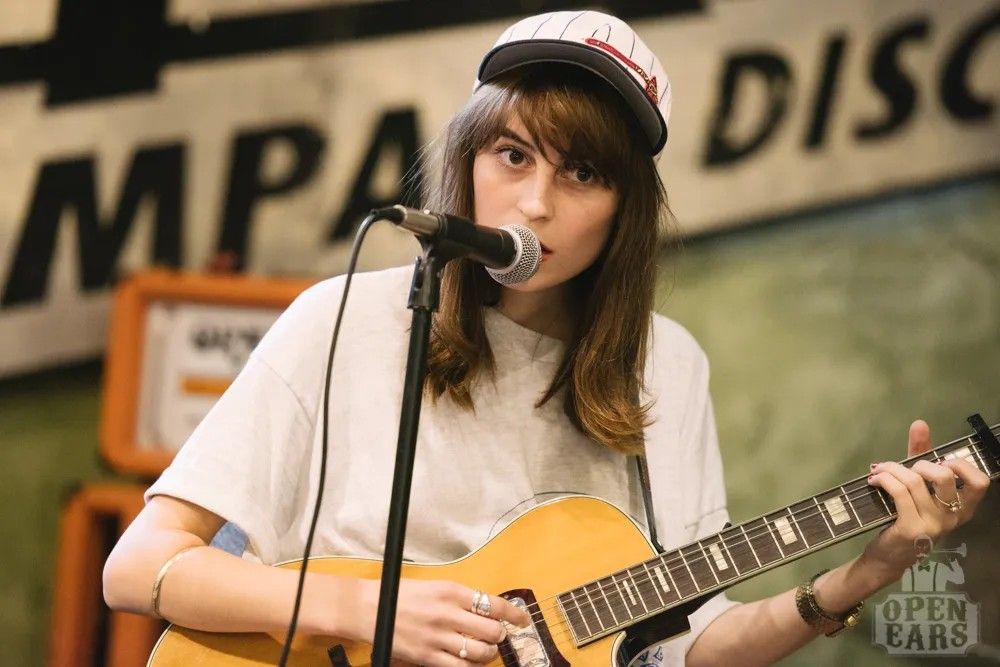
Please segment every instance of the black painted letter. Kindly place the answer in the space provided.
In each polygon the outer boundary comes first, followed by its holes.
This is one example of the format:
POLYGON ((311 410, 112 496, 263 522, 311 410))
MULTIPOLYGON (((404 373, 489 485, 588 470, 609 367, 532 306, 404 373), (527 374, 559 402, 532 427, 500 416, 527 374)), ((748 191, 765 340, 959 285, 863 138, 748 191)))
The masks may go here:
POLYGON ((875 139, 892 133, 902 125, 911 117, 916 105, 916 87, 900 68, 897 57, 900 49, 905 42, 927 38, 929 31, 929 25, 926 19, 919 19, 905 24, 889 33, 880 43, 875 53, 872 64, 871 77, 873 83, 883 95, 889 107, 888 115, 881 119, 860 123, 855 130, 856 137, 860 139, 875 139))
POLYGON ((789 68, 784 59, 774 53, 756 52, 730 56, 726 64, 718 105, 715 110, 711 126, 705 164, 709 167, 728 165, 748 156, 763 145, 780 123, 787 108, 789 92, 792 77, 789 68), (766 112, 753 135, 740 146, 726 137, 726 132, 735 104, 736 85, 741 75, 762 75, 768 87, 766 112))
POLYGON ((156 199, 156 209, 153 259, 155 263, 178 266, 181 259, 181 245, 184 147, 180 144, 138 149, 135 154, 116 210, 110 222, 98 220, 93 157, 45 163, 40 169, 31 206, 22 232, 0 304, 4 307, 39 301, 45 296, 61 216, 64 209, 71 206, 76 212, 81 287, 85 290, 102 289, 111 283, 118 256, 127 237, 142 198, 148 195, 156 199))
POLYGON ((224 214, 217 249, 218 253, 232 253, 235 259, 235 268, 242 269, 246 258, 250 219, 257 203, 265 197, 288 192, 304 184, 314 175, 326 142, 314 128, 303 125, 286 125, 241 134, 236 137, 233 149, 224 214), (264 182, 261 173, 263 159, 272 142, 287 142, 294 150, 297 159, 289 172, 273 182, 264 182))

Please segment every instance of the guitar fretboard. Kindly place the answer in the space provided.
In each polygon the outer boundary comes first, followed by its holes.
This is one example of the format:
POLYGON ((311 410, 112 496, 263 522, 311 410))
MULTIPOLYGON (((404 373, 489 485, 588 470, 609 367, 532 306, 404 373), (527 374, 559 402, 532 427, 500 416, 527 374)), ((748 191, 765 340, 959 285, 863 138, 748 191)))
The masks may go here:
MULTIPOLYGON (((738 582, 891 521, 896 515, 894 504, 890 496, 879 488, 868 485, 866 475, 806 499, 674 550, 558 595, 559 606, 572 631, 577 645, 583 645, 689 601, 720 591, 738 582)), ((924 454, 901 462, 909 467, 919 460, 963 458, 992 478, 1000 477, 1000 453, 972 435, 940 446, 924 454)), ((998 424, 990 430, 996 436, 1000 429, 998 424)))

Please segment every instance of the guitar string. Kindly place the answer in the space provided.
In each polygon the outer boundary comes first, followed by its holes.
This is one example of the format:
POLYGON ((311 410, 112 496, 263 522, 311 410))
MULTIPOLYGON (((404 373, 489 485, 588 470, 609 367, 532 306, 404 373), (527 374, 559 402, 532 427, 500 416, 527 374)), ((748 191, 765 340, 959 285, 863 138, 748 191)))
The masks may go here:
MULTIPOLYGON (((581 607, 589 602, 594 608, 594 615, 599 624, 603 626, 603 623, 597 613, 596 606, 588 599, 577 598, 574 591, 582 590, 586 594, 590 593, 586 588, 590 583, 594 583, 598 584, 597 590, 593 593, 599 593, 608 600, 608 608, 612 610, 613 618, 617 618, 618 614, 613 613, 614 610, 623 611, 629 617, 627 622, 634 619, 628 611, 628 604, 624 600, 624 595, 617 586, 616 582, 613 581, 609 584, 602 587, 600 584, 601 579, 560 593, 555 596, 551 596, 538 601, 529 605, 525 605, 525 609, 532 609, 544 613, 544 611, 558 611, 558 606, 554 603, 543 607, 542 603, 554 600, 559 596, 570 593, 578 614, 584 619, 584 613, 581 607), (613 595, 617 594, 623 601, 622 607, 617 607, 611 603, 607 596, 609 590, 613 595)), ((682 547, 676 551, 681 552, 681 556, 670 561, 662 560, 661 561, 671 575, 677 572, 684 573, 685 569, 690 569, 690 565, 694 564, 698 565, 705 562, 712 572, 716 572, 708 561, 708 556, 700 553, 704 550, 701 546, 703 539, 682 547), (692 555, 688 557, 680 551, 689 547, 700 547, 697 553, 700 555, 692 555), (683 568, 686 561, 688 568, 683 568), (680 567, 673 567, 678 564, 680 567)), ((733 548, 726 544, 724 535, 721 537, 718 543, 724 544, 731 554, 736 553, 740 555, 752 554, 756 555, 749 541, 753 538, 763 536, 765 532, 769 533, 777 545, 777 540, 774 536, 774 532, 770 529, 769 525, 765 523, 755 534, 753 531, 747 532, 747 536, 745 539, 742 535, 737 535, 736 539, 742 544, 738 549, 735 541, 733 548)), ((642 599, 642 591, 649 593, 651 588, 656 593, 656 585, 651 574, 647 573, 640 575, 639 581, 628 571, 638 566, 634 565, 629 568, 607 576, 609 577, 624 573, 623 578, 628 577, 632 582, 632 587, 636 589, 636 593, 640 596, 638 599, 642 599)), ((880 491, 879 487, 866 486, 861 489, 856 489, 864 492, 855 498, 855 500, 867 500, 866 504, 857 506, 862 509, 872 506, 878 507, 882 504, 871 499, 872 491, 880 491)), ((565 620, 561 620, 557 623, 548 625, 554 641, 556 633, 564 636, 569 634, 568 622, 565 620), (553 628, 564 628, 553 633, 553 628)), ((985 453, 988 454, 990 459, 1000 467, 1000 456, 989 451, 977 444, 970 447, 970 451, 981 456, 985 453)), ((811 548, 828 541, 836 539, 836 535, 814 542, 809 543, 806 539, 807 535, 799 528, 798 534, 807 542, 807 548, 811 548)), ((804 517, 801 516, 797 518, 804 520, 808 518, 821 515, 823 511, 819 510, 804 517)), ((853 503, 849 494, 840 494, 840 496, 846 498, 853 503)), ((682 596, 670 603, 678 602, 686 596, 682 596)), ((841 486, 846 486, 860 480, 854 480, 841 486)), ((563 614, 556 614, 557 618, 563 619, 563 614)), ((692 594, 699 592, 695 584, 695 590, 692 594)), ((806 510, 800 510, 798 514, 803 514, 806 510)), ((689 578, 694 582, 694 577, 690 576, 689 578)), ((869 524, 858 524, 862 527, 869 524)), ((601 631, 607 630, 602 626, 601 631)), ((784 559, 783 555, 778 561, 784 559)), ((641 604, 645 607, 644 600, 641 604)), ((884 518, 884 514, 878 518, 884 518)), ((779 553, 783 553, 779 548, 779 553)), ((674 581, 672 576, 670 581, 674 581)), ((881 513, 883 508, 878 511, 881 513)), ((890 497, 885 500, 891 500, 890 497)), ((637 565, 643 565, 642 562, 637 565)), ((978 464, 973 463, 977 466, 978 470, 978 464)), ((679 591, 674 591, 679 594, 679 591)))
MULTIPOLYGON (((616 589, 612 595, 618 597, 624 601, 619 605, 612 604, 609 598, 605 599, 610 612, 602 617, 598 612, 592 600, 573 596, 572 601, 576 612, 585 623, 580 630, 586 629, 585 639, 591 636, 609 631, 616 632, 624 629, 636 618, 629 610, 629 605, 625 601, 623 593, 616 589), (585 613, 584 608, 589 603, 594 613, 590 614, 585 613), (593 631, 590 626, 596 623, 597 631, 593 631), (607 618, 609 623, 604 624, 607 618)), ((548 611, 549 615, 559 620, 546 624, 554 643, 558 644, 568 636, 572 634, 575 641, 575 635, 569 627, 568 618, 555 604, 539 604, 533 605, 540 614, 548 611)), ((639 599, 645 600, 650 597, 648 588, 656 586, 650 579, 645 580, 646 584, 641 580, 633 584, 639 599)), ((819 546, 836 538, 828 538, 821 541, 811 543, 810 548, 819 546)), ((638 616, 645 616, 649 610, 642 601, 643 611, 638 616)), ((682 600, 683 596, 667 604, 673 604, 682 600)), ((696 589, 687 595, 694 595, 696 589)), ((699 560, 693 557, 692 562, 699 560)), ((597 601, 601 598, 594 596, 597 601)), ((568 608, 573 611, 573 606, 568 608)))
MULTIPOLYGON (((611 628, 609 628, 605 628, 600 616, 597 612, 597 609, 592 600, 581 598, 577 598, 573 592, 574 591, 583 589, 585 593, 587 592, 585 586, 589 584, 585 584, 584 586, 578 587, 569 591, 565 591, 558 595, 563 595, 570 592, 573 596, 573 603, 576 607, 576 611, 582 618, 586 619, 582 607, 589 603, 590 603, 593 609, 595 619, 600 626, 600 631, 603 632, 611 628)), ((560 621, 549 626, 551 628, 555 628, 556 630, 551 632, 554 640, 557 634, 561 638, 569 633, 569 630, 567 620, 563 620, 565 615, 556 612, 556 618, 560 618, 560 621), (557 628, 562 628, 561 630, 557 628)), ((615 587, 613 595, 616 593, 623 601, 623 605, 617 608, 620 611, 625 611, 625 615, 629 617, 626 623, 630 622, 635 619, 628 611, 629 606, 624 600, 624 595, 615 587)), ((635 579, 633 577, 633 585, 641 595, 641 590, 643 589, 640 584, 644 581, 649 583, 649 587, 655 588, 655 583, 652 582, 652 578, 648 576, 641 578, 640 583, 635 583, 635 579)), ((544 611, 541 603, 554 599, 552 596, 530 606, 534 606, 540 611, 544 611)), ((834 536, 820 541, 812 543, 809 547, 816 546, 828 541, 836 539, 834 536)), ((1000 458, 995 454, 989 453, 991 461, 1000 465, 1000 458)), ((608 607, 612 609, 612 618, 617 620, 617 614, 613 614, 613 610, 617 607, 611 604, 610 599, 607 599, 608 607)), ((703 555, 702 557, 693 557, 688 561, 689 563, 707 560, 703 555)), ((553 604, 546 607, 550 612, 558 609, 557 605, 553 604)), ((585 622, 585 627, 588 631, 588 636, 591 636, 598 633, 589 632, 589 627, 585 622)), ((678 602, 685 596, 683 596, 670 603, 678 602)), ((985 450, 981 449, 976 451, 981 455, 985 450)), ((599 592, 610 589, 610 585, 607 589, 598 589, 599 592)), ((620 626, 623 624, 619 623, 615 626, 611 626, 612 628, 620 626)), ((878 505, 871 501, 870 505, 878 505)), ((745 548, 742 553, 748 553, 745 548)), ((671 572, 676 571, 668 567, 671 572)), ((648 593, 648 587, 645 587, 646 592, 648 593)), ((683 572, 679 567, 677 571, 683 572)), ((698 592, 696 586, 696 590, 691 594, 698 592)), ((633 607, 638 605, 632 605, 633 607)), ((645 609, 644 601, 643 604, 645 609)), ((870 495, 868 499, 870 500, 870 495)))
MULTIPOLYGON (((768 521, 763 521, 760 525, 751 530, 738 530, 740 526, 728 528, 717 534, 721 536, 720 540, 713 544, 721 544, 731 552, 735 550, 731 546, 742 546, 752 540, 763 537, 767 534, 773 538, 775 534, 768 521), (731 544, 727 540, 725 533, 733 533, 733 540, 731 544)), ((796 522, 805 521, 824 514, 820 507, 812 506, 791 512, 773 512, 760 519, 756 519, 751 522, 761 521, 768 516, 776 516, 776 518, 793 518, 796 522)), ((867 498, 871 505, 877 506, 880 504, 874 502, 871 497, 875 493, 880 493, 878 487, 870 486, 865 483, 862 487, 852 488, 845 493, 833 497, 844 498, 854 506, 855 501, 867 498), (861 492, 852 497, 853 492, 861 492)), ((685 561, 689 564, 693 563, 697 564, 708 559, 703 555, 692 555, 689 559, 687 553, 668 561, 661 558, 662 564, 670 569, 671 573, 674 572, 672 566, 677 565, 682 566, 685 561)), ((612 582, 597 589, 597 593, 606 593, 610 591, 617 592, 616 585, 612 582)), ((697 547, 709 538, 701 539, 673 550, 679 552, 683 549, 691 547, 697 547)), ((608 575, 601 580, 620 574, 624 577, 629 575, 625 570, 630 570, 643 563, 639 563, 628 568, 608 575)), ((863 480, 859 478, 845 483, 844 488, 863 480)), ((599 583, 601 579, 577 587, 571 590, 579 590, 592 583, 599 583)), ((806 535, 796 523, 796 528, 799 528, 798 533, 806 538, 814 535, 806 535)), ((991 455, 996 461, 1000 466, 1000 460, 995 455, 991 455)), ((647 575, 643 575, 644 580, 652 580, 647 575)), ((748 554, 749 550, 744 550, 741 555, 748 554)), ((884 501, 891 502, 891 497, 887 497, 884 501)), ((981 455, 983 450, 973 450, 981 455)), ((858 506, 863 509, 868 506, 858 506)), ((858 525, 868 525, 870 522, 858 525)), ((883 514, 879 519, 884 518, 883 514)), ((884 491, 880 492, 886 495, 884 491)))
MULTIPOLYGON (((577 598, 573 591, 577 591, 582 589, 585 594, 588 592, 585 587, 590 584, 584 584, 584 586, 580 586, 570 590, 559 594, 571 593, 573 603, 576 607, 576 612, 583 618, 587 618, 584 614, 583 607, 590 603, 593 608, 594 616, 599 625, 601 625, 600 632, 608 630, 604 626, 600 616, 597 612, 597 609, 592 600, 582 597, 577 598)), ((647 593, 647 597, 653 597, 648 595, 649 588, 653 588, 655 593, 656 584, 652 580, 652 576, 645 574, 640 576, 638 583, 633 576, 632 578, 633 584, 641 598, 643 589, 647 593)), ((629 607, 628 603, 624 601, 624 594, 615 587, 611 595, 616 595, 623 600, 622 605, 617 607, 611 604, 610 600, 605 596, 608 602, 608 606, 612 611, 612 618, 616 620, 618 615, 613 613, 614 610, 623 611, 628 618, 626 622, 627 623, 635 619, 628 611, 629 607)), ((688 561, 689 564, 707 560, 706 556, 693 556, 688 561)), ((809 544, 808 548, 822 544, 831 540, 836 540, 835 536, 809 544)), ((989 453, 992 462, 1000 465, 1000 457, 994 454, 989 453)), ((550 627, 557 628, 568 625, 566 621, 561 620, 559 623, 555 623, 550 627)), ((731 553, 735 552, 743 554, 749 553, 753 549, 748 550, 744 547, 741 551, 732 548, 731 553)), ((596 592, 602 593, 606 590, 611 590, 613 583, 605 588, 598 588, 596 592)), ((676 570, 668 566, 667 569, 672 573, 676 571, 683 573, 683 569, 679 568, 676 570)), ((536 606, 541 610, 541 603, 553 599, 550 597, 539 602, 536 606)), ((878 504, 872 501, 868 495, 869 505, 878 506, 878 504)), ((550 611, 558 607, 554 604, 547 607, 550 611)), ((564 618, 563 614, 556 613, 556 617, 562 619, 564 618)), ((679 602, 685 595, 669 603, 679 602)), ((975 453, 982 455, 985 450, 981 449, 975 453)), ((560 633, 565 635, 569 629, 568 628, 560 633)), ((695 585, 695 590, 690 595, 699 592, 695 585)), ((678 559, 671 562, 676 563, 683 559, 678 559)), ((749 545, 749 541, 743 540, 745 544, 749 545)), ((642 605, 645 609, 644 599, 642 605)), ((559 633, 558 629, 553 635, 559 633)), ((692 582, 695 580, 692 576, 692 582)), ((620 626, 621 622, 616 625, 620 626)), ((584 625, 588 628, 589 632, 589 626, 584 625)), ((707 567, 711 568, 711 564, 707 567)), ((631 605, 634 607, 638 605, 631 605)), ((874 487, 868 487, 873 489, 874 487)), ((590 633, 591 635, 596 633, 590 633)))
MULTIPOLYGON (((744 530, 737 530, 741 526, 736 526, 725 529, 716 534, 721 536, 720 540, 713 544, 721 544, 732 551, 730 543, 726 541, 726 537, 723 533, 734 533, 734 540, 731 545, 740 545, 748 543, 751 540, 763 537, 769 533, 773 539, 775 533, 771 528, 769 522, 763 521, 760 526, 748 531, 744 530)), ((779 519, 782 518, 793 518, 796 522, 800 521, 804 522, 815 517, 824 515, 822 508, 815 505, 791 512, 772 512, 759 519, 755 519, 749 523, 765 520, 767 516, 774 516, 779 519)), ((830 498, 843 498, 852 504, 853 508, 856 501, 866 498, 870 500, 872 495, 880 492, 885 495, 888 496, 885 492, 874 486, 869 486, 866 482, 863 486, 849 489, 846 493, 838 494, 830 498), (853 492, 861 492, 852 497, 853 492)), ((708 559, 703 555, 692 555, 689 559, 687 554, 682 554, 681 556, 669 561, 665 561, 661 559, 662 564, 668 567, 672 573, 674 571, 671 566, 676 565, 683 565, 685 560, 689 565, 693 563, 697 564, 708 559)), ((626 572, 644 563, 639 563, 622 570, 608 575, 602 578, 602 580, 615 575, 630 576, 626 572)), ((614 582, 597 589, 597 593, 606 593, 609 591, 617 591, 614 582)), ((704 542, 709 538, 703 538, 694 542, 684 545, 679 549, 673 550, 679 552, 683 549, 691 547, 698 547, 700 543, 704 542)), ((858 478, 845 483, 840 486, 845 487, 854 484, 863 480, 865 478, 858 478)), ((976 446, 969 448, 974 452, 981 455, 984 451, 989 453, 987 449, 979 449, 977 444, 976 446)), ((990 453, 991 458, 1000 466, 1000 457, 994 454, 990 453)), ((578 590, 591 583, 599 583, 601 580, 596 580, 570 590, 578 590)), ((797 532, 805 537, 809 537, 811 535, 806 535, 800 528, 797 532)), ((887 503, 891 501, 891 497, 883 498, 887 503)), ((647 575, 643 575, 645 580, 652 581, 647 575)), ((873 501, 869 504, 877 506, 880 504, 873 501)), ((978 464, 974 462, 974 458, 970 456, 973 460, 973 464, 978 468, 978 464)), ((744 555, 750 552, 745 550, 741 553, 744 555)), ((878 519, 885 518, 882 514, 878 519)), ((858 506, 863 509, 868 506, 858 506)), ((788 505, 786 509, 792 508, 788 505)), ((562 593, 567 593, 571 591, 565 591, 562 593)), ((804 500, 799 502, 809 502, 804 500)), ((826 514, 830 514, 828 509, 826 514)), ((869 525, 867 523, 859 525, 869 525)), ((798 528, 797 522, 795 527, 798 528)), ((647 563, 650 561, 643 561, 647 563)))
MULTIPOLYGON (((586 588, 589 584, 583 584, 583 585, 543 599, 527 605, 524 608, 529 611, 534 622, 535 618, 535 613, 543 614, 547 611, 551 615, 560 620, 554 623, 545 622, 543 627, 547 628, 552 642, 558 650, 564 640, 568 637, 575 639, 575 635, 571 631, 569 627, 568 617, 560 613, 557 604, 554 603, 543 606, 543 603, 555 600, 558 596, 570 593, 577 608, 576 610, 586 625, 586 621, 583 610, 580 608, 580 604, 576 597, 574 591, 582 589, 584 592, 589 594, 586 588)), ((701 544, 703 540, 700 540, 675 550, 682 554, 681 557, 670 561, 660 560, 671 575, 675 571, 672 565, 686 561, 688 565, 702 561, 708 561, 707 556, 702 555, 688 560, 684 555, 682 550, 689 546, 698 546, 701 553, 705 550, 701 544)), ((735 559, 731 555, 735 552, 745 555, 749 553, 753 553, 755 562, 759 560, 756 557, 756 553, 752 546, 750 534, 754 531, 748 532, 741 530, 742 536, 737 536, 746 546, 739 551, 726 545, 724 531, 718 533, 720 537, 719 543, 725 545, 731 556, 734 566, 735 566, 735 559)), ((974 455, 977 453, 985 465, 987 457, 1000 468, 1000 454, 994 453, 978 443, 974 443, 970 448, 970 457, 973 463, 979 470, 979 466, 974 455)), ((855 500, 866 500, 868 506, 877 506, 881 503, 877 503, 872 500, 872 491, 877 493, 882 492, 878 487, 869 486, 867 485, 858 489, 847 489, 845 493, 837 496, 846 498, 853 505, 854 501, 850 497, 851 491, 863 491, 855 500)), ((614 587, 613 593, 617 593, 623 600, 623 606, 619 608, 619 611, 624 611, 629 617, 628 621, 632 621, 633 619, 628 611, 628 606, 624 599, 624 596, 613 581, 611 585, 602 588, 600 585, 600 580, 591 583, 598 583, 598 591, 604 596, 608 603, 608 607, 611 612, 612 619, 617 619, 618 615, 613 612, 615 608, 605 594, 605 590, 610 590, 614 587)), ((645 577, 636 582, 635 577, 631 576, 630 570, 637 566, 633 565, 631 567, 608 576, 612 577, 621 572, 625 572, 632 581, 640 600, 645 608, 645 603, 641 595, 642 586, 644 579, 655 592, 656 584, 653 582, 652 577, 647 571, 645 577)), ((498 651, 499 657, 485 664, 492 665, 498 661, 503 664, 502 658, 513 658, 515 665, 517 662, 517 656, 516 651, 507 641, 498 647, 498 651)), ((798 532, 807 543, 807 548, 811 548, 832 540, 836 540, 836 535, 833 535, 820 541, 809 544, 805 533, 800 529, 798 532)), ((764 532, 768 532, 777 546, 777 540, 774 536, 774 532, 770 528, 766 522, 762 525, 767 526, 767 530, 758 530, 754 536, 755 537, 763 536, 764 532)), ((603 623, 592 601, 590 601, 593 608, 594 616, 601 628, 601 632, 605 632, 610 628, 604 628, 603 623)), ((862 478, 847 482, 839 487, 842 488, 862 480, 862 478)), ((822 515, 822 511, 818 506, 817 511, 809 516, 813 516, 822 515)), ((685 596, 680 596, 677 600, 670 603, 678 602, 685 596)), ((936 456, 936 450, 933 450, 929 453, 936 456)), ((766 515, 757 520, 765 520, 767 515, 766 515)), ((662 599, 657 592, 657 600, 662 599)), ((680 594, 680 590, 675 590, 674 593, 680 594)), ((783 554, 783 552, 779 546, 779 553, 783 554)), ((983 472, 990 474, 989 469, 983 472)), ((864 509, 866 505, 861 505, 860 508, 864 509)), ((862 527, 869 524, 858 524, 862 527)), ((678 567, 677 572, 683 571, 678 567)), ((623 626, 620 622, 616 626, 623 626)), ((783 556, 777 560, 783 560, 783 556)), ((641 565, 650 561, 644 561, 641 565)), ((670 580, 674 582, 672 575, 670 580)), ((692 576, 692 584, 695 578, 692 576)), ((594 634, 590 632, 590 637, 594 634)), ((790 513, 794 516, 795 512, 790 513)), ((710 563, 707 567, 711 568, 710 563)), ((883 500, 892 500, 890 498, 883 500)), ((879 511, 881 515, 881 508, 879 511)))

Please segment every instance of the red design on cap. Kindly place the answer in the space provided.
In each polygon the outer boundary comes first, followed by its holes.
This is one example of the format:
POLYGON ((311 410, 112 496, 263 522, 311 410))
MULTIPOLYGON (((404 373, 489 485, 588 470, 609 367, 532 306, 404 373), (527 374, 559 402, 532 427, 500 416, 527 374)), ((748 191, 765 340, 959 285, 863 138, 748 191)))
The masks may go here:
POLYGON ((657 82, 655 76, 650 77, 643 68, 622 53, 610 44, 592 37, 584 40, 586 44, 599 48, 607 52, 619 60, 630 69, 634 71, 642 78, 645 83, 645 94, 650 98, 654 105, 658 105, 658 99, 657 82))

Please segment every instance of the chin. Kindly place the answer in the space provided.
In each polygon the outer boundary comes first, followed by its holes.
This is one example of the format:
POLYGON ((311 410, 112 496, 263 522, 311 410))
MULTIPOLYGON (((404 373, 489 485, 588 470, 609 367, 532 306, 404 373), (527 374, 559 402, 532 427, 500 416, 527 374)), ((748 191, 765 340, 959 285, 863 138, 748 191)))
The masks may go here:
POLYGON ((543 263, 533 277, 526 281, 512 285, 507 286, 508 288, 519 292, 530 293, 541 292, 553 289, 563 285, 571 280, 577 275, 582 272, 582 270, 572 273, 565 270, 559 270, 557 267, 543 263))

